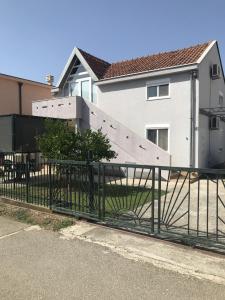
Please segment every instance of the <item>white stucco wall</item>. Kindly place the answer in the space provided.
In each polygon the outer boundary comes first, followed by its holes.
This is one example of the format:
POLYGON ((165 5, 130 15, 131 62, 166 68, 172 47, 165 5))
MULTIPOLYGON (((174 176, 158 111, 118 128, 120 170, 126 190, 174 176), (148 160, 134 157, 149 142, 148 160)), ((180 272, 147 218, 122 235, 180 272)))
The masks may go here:
MULTIPOLYGON (((199 142, 198 143, 198 167, 206 167, 214 165, 225 161, 225 122, 220 122, 220 130, 209 130, 209 118, 201 114, 199 115, 198 138, 199 142)), ((219 92, 221 91, 225 98, 225 86, 223 78, 211 80, 210 73, 210 66, 213 64, 219 64, 221 68, 218 50, 216 44, 213 46, 199 66, 199 108, 219 107, 219 92)), ((224 104, 225 107, 225 101, 224 104)))
POLYGON ((82 99, 79 97, 74 97, 70 96, 72 97, 64 97, 58 98, 44 99, 40 101, 36 101, 32 103, 32 115, 37 116, 53 118, 68 119, 80 119, 82 116, 81 105, 82 99))
POLYGON ((113 150, 115 150, 118 155, 114 162, 118 162, 122 163, 126 162, 153 165, 170 166, 170 154, 146 139, 138 135, 125 126, 109 116, 103 111, 90 102, 83 100, 80 96, 74 97, 54 98, 52 99, 33 102, 32 109, 33 107, 33 115, 47 117, 65 119, 75 119, 75 123, 82 129, 90 128, 94 130, 100 129, 109 139, 113 150))
POLYGON ((190 99, 191 95, 190 78, 190 73, 181 73, 165 77, 170 79, 170 99, 151 100, 151 101, 146 100, 146 82, 158 80, 163 78, 151 78, 127 81, 114 84, 109 84, 98 86, 98 97, 97 106, 113 118, 123 124, 142 137, 145 137, 146 133, 146 126, 169 125, 169 151, 171 155, 171 162, 173 166, 189 166, 190 156, 190 99))

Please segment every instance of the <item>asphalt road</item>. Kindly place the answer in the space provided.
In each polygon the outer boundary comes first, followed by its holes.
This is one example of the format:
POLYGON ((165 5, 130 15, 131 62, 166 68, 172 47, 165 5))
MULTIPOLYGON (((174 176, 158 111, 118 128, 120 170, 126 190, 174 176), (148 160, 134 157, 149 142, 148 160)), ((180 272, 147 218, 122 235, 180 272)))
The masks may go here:
POLYGON ((225 299, 225 286, 205 280, 201 280, 156 267, 149 263, 131 260, 117 254, 105 247, 77 239, 67 240, 60 239, 60 234, 49 231, 41 230, 4 218, 0 216, 0 300, 7 300, 58 299, 62 300, 67 299, 118 299, 128 300, 136 299, 215 299, 225 299))

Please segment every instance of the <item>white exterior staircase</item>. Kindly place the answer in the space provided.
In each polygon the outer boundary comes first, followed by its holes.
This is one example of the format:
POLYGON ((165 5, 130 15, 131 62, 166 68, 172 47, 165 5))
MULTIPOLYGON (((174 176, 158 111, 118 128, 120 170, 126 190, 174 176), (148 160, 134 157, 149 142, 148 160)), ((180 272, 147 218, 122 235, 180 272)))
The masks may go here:
POLYGON ((65 98, 59 98, 42 100, 33 102, 32 107, 32 114, 36 116, 67 119, 76 119, 77 124, 82 128, 88 128, 96 130, 101 129, 104 134, 106 134, 110 141, 113 149, 119 156, 113 161, 123 163, 133 163, 151 165, 170 166, 170 154, 153 143, 146 139, 141 137, 119 122, 112 118, 94 104, 83 100, 81 97, 67 97, 65 98))

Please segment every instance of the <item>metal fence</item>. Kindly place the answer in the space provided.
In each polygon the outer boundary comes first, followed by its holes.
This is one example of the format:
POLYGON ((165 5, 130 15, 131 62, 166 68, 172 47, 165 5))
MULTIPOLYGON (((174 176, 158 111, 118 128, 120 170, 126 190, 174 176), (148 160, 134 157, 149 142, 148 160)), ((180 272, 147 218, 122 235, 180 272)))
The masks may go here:
POLYGON ((193 245, 219 250, 225 250, 225 170, 199 169, 163 167, 145 165, 64 161, 48 161, 42 158, 40 154, 20 154, 5 154, 0 156, 0 194, 3 196, 38 205, 46 206, 55 211, 98 221, 113 226, 176 241, 183 242, 193 245))
POLYGON ((49 166, 46 159, 41 157, 40 153, 0 153, 0 195, 11 198, 25 202, 33 204, 45 206, 49 206, 50 193, 49 184, 49 166))

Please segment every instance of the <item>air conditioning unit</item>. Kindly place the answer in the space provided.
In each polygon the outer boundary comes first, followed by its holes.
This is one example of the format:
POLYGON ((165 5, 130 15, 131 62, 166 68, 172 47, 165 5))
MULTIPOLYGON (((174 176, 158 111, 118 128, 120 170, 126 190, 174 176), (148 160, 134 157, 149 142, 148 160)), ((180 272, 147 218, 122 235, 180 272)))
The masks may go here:
POLYGON ((220 66, 217 64, 213 64, 211 67, 211 77, 213 80, 216 79, 220 78, 220 66))
POLYGON ((211 116, 210 121, 210 129, 213 130, 218 130, 219 128, 220 122, 220 118, 217 116, 211 116))

